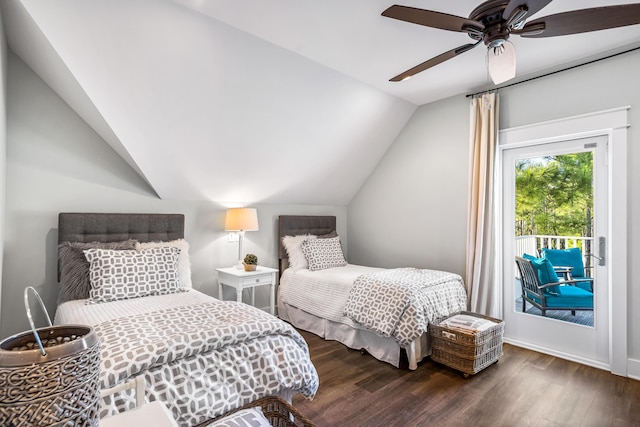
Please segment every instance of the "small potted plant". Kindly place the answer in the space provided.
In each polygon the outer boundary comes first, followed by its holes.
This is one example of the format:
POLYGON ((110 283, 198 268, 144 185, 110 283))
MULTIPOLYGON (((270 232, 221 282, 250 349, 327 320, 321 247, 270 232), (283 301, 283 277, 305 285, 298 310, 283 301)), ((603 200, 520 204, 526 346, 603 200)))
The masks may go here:
POLYGON ((247 254, 244 258, 243 263, 245 272, 246 271, 255 271, 258 263, 258 259, 256 255, 252 254, 247 254))

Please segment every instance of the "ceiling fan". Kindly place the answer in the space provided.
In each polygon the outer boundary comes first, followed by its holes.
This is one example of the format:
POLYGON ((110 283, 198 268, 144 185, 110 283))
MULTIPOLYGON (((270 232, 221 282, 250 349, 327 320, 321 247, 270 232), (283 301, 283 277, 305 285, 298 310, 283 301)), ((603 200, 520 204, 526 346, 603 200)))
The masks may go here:
POLYGON ((640 23, 640 3, 591 8, 560 13, 525 22, 530 17, 548 5, 553 0, 488 0, 476 7, 467 18, 434 11, 398 5, 394 5, 385 10, 382 16, 416 24, 446 30, 467 33, 475 42, 461 46, 443 53, 420 64, 390 79, 394 82, 405 80, 416 74, 470 50, 482 42, 488 47, 488 66, 490 76, 496 85, 515 77, 515 48, 508 40, 511 35, 534 38, 551 37, 616 28, 640 23))

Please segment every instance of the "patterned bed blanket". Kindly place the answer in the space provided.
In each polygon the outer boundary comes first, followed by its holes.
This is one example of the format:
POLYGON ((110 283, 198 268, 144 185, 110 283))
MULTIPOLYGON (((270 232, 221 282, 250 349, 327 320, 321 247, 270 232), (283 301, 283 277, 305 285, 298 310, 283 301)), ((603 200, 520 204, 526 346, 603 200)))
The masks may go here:
MULTIPOLYGON (((167 406, 181 426, 191 426, 215 417, 264 396, 301 393, 308 398, 313 398, 318 386, 318 376, 309 356, 307 344, 295 329, 286 323, 258 309, 236 302, 212 302, 154 311, 147 314, 124 317, 105 322, 95 327, 101 346, 101 388, 109 388, 140 375, 144 376, 147 389, 145 399, 149 401, 160 400, 167 406)), ((111 415, 134 406, 133 394, 125 391, 104 399, 101 416, 111 415)))
POLYGON ((409 268, 398 268, 359 276, 352 287, 344 311, 346 316, 358 323, 371 329, 386 337, 394 337, 400 345, 407 345, 427 331, 429 321, 466 309, 466 301, 467 297, 462 278, 455 273, 433 270, 409 268))

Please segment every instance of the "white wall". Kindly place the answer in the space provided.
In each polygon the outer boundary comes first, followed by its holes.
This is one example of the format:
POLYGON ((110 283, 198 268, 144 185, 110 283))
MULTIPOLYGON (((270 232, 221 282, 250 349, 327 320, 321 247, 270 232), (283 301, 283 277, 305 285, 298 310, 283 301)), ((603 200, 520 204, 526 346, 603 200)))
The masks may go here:
MULTIPOLYGON (((8 49, 3 26, 4 26, 1 10, 0 13, 0 242, 4 241, 5 217, 5 200, 6 178, 6 141, 7 137, 6 114, 7 67, 7 53, 8 49)), ((0 316, 2 312, 1 308, 2 298, 2 278, 0 275, 0 316)), ((3 260, 2 253, 0 253, 0 272, 2 268, 3 260)))
MULTIPOLYGON (((157 212, 186 214, 185 237, 190 243, 194 288, 217 297, 217 276, 214 268, 231 266, 237 258, 237 243, 229 243, 223 226, 226 207, 213 201, 191 202, 159 200, 151 188, 65 103, 13 53, 8 54, 8 103, 6 235, 4 241, 4 258, 0 338, 28 329, 22 298, 23 289, 30 285, 36 288, 45 301, 49 312, 53 316, 58 291, 57 276, 57 217, 59 212, 157 212)), ((338 216, 338 232, 346 237, 346 207, 306 205, 253 205, 259 212, 260 231, 248 232, 244 247, 245 251, 256 253, 262 265, 277 267, 277 216, 283 214, 310 214, 333 215, 338 216)), ((268 289, 258 289, 257 306, 267 306, 268 289)))
MULTIPOLYGON (((420 107, 404 130, 349 206, 348 223, 351 262, 383 266, 413 265, 444 269, 460 273, 464 272, 469 135, 469 100, 462 95, 420 107)), ((640 66, 640 50, 599 62, 501 90, 500 95, 500 125, 502 129, 630 105, 629 153, 628 264, 629 354, 632 359, 640 359, 640 287, 640 159, 640 134, 636 128, 640 126, 640 81, 638 77, 640 66)))
POLYGON ((420 107, 349 206, 348 216, 350 249, 349 261, 353 263, 386 267, 409 266, 448 270, 462 275, 464 271, 468 167, 468 126, 469 106, 464 97, 455 97, 420 107))

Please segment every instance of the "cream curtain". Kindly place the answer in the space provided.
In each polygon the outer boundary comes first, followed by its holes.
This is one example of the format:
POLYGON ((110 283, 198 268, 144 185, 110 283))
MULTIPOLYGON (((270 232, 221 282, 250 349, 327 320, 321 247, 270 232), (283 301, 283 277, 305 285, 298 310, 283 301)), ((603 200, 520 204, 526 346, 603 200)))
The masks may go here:
POLYGON ((471 311, 496 317, 500 316, 500 289, 497 283, 495 235, 494 177, 498 130, 498 93, 487 93, 471 99, 470 114, 470 130, 469 189, 467 236, 466 273, 466 284, 469 297, 469 307, 471 311))

